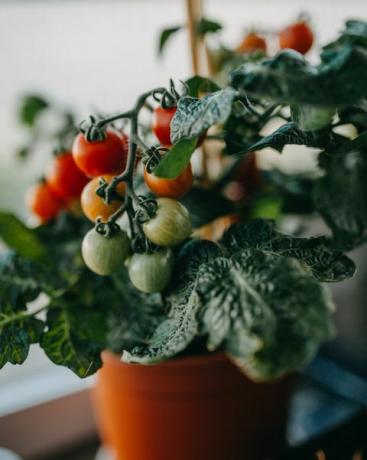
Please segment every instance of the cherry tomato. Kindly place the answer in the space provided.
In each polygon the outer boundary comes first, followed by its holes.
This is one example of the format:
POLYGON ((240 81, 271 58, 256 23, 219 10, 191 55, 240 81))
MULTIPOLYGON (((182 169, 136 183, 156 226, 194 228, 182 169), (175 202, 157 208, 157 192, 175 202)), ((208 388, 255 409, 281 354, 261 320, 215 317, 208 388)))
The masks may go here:
POLYGON ((37 216, 40 222, 45 223, 57 217, 63 207, 63 204, 60 200, 54 193, 50 187, 45 181, 41 181, 29 189, 26 194, 26 202, 27 206, 35 216, 37 216))
MULTIPOLYGON (((81 195, 81 204, 82 210, 86 217, 93 222, 95 222, 99 216, 103 222, 106 222, 111 215, 122 205, 122 201, 118 200, 113 200, 110 204, 106 204, 101 197, 96 194, 96 190, 100 187, 100 181, 102 178, 108 183, 110 183, 114 176, 112 175, 105 174, 91 180, 84 188, 81 195)), ((122 181, 117 187, 116 192, 122 197, 125 191, 125 185, 122 181)))
POLYGON ((53 192, 62 200, 68 201, 74 198, 79 198, 81 192, 88 181, 88 179, 80 170, 75 163, 72 155, 69 151, 64 153, 57 155, 50 164, 46 173, 46 180, 53 192))
POLYGON ((265 54, 267 50, 267 45, 265 39, 254 32, 251 32, 245 36, 240 44, 237 49, 237 52, 242 54, 245 53, 249 53, 257 51, 263 51, 265 54))
POLYGON ((155 216, 143 224, 143 230, 148 239, 157 245, 165 247, 174 246, 179 244, 190 236, 192 230, 191 219, 188 211, 182 204, 175 200, 168 198, 158 198, 157 201, 158 207, 155 216))
POLYGON ((116 271, 121 267, 122 267, 130 252, 130 241, 126 232, 121 230, 109 237, 108 238, 100 234, 93 228, 85 236, 82 242, 82 253, 83 259, 88 268, 99 275, 109 275, 116 271))
POLYGON ((122 138, 119 134, 107 128, 105 133, 106 137, 105 140, 89 142, 82 133, 78 134, 74 141, 72 149, 73 158, 79 169, 85 173, 89 177, 94 177, 106 174, 110 174, 117 175, 123 171, 126 165, 128 152, 126 139, 122 138))
POLYGON ((168 248, 161 251, 148 254, 134 254, 130 259, 128 268, 130 280, 135 287, 141 291, 147 293, 161 292, 167 285, 171 279, 173 267, 173 252, 168 248))
POLYGON ((158 197, 180 198, 184 195, 191 189, 193 181, 193 177, 191 165, 190 163, 184 170, 181 174, 174 179, 167 179, 156 176, 153 172, 149 173, 146 167, 144 170, 144 180, 149 189, 158 197))
POLYGON ((279 35, 279 40, 280 48, 284 49, 288 48, 293 49, 303 54, 307 53, 312 46, 314 39, 313 33, 309 25, 305 21, 300 21, 282 30, 279 35))
POLYGON ((162 145, 169 146, 172 144, 170 136, 170 124, 172 119, 176 112, 177 107, 169 108, 156 107, 153 112, 152 129, 157 138, 162 145))

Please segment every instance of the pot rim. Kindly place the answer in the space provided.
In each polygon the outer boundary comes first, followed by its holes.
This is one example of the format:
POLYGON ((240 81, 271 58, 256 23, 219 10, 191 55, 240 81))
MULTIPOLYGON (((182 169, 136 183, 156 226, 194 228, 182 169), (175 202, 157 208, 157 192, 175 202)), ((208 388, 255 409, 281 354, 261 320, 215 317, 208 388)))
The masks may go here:
POLYGON ((171 358, 164 361, 159 362, 152 364, 130 363, 122 361, 118 354, 116 354, 109 350, 102 351, 102 357, 103 361, 113 362, 117 365, 137 367, 135 366, 150 367, 162 366, 167 367, 173 367, 173 368, 182 366, 199 367, 207 365, 212 365, 224 362, 228 362, 229 360, 228 356, 224 352, 220 351, 213 352, 206 354, 187 356, 183 356, 171 358))

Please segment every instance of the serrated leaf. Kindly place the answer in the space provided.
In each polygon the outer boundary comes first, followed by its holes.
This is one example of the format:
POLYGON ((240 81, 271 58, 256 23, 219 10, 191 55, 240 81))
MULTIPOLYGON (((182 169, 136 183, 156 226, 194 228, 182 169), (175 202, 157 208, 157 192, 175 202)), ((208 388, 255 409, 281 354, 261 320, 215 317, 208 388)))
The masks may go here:
POLYGON ((72 370, 79 377, 84 378, 92 374, 101 367, 101 361, 100 354, 103 349, 105 341, 105 319, 102 311, 95 308, 86 307, 80 304, 80 300, 64 296, 62 301, 58 301, 51 305, 47 313, 46 330, 41 338, 40 344, 43 349, 50 360, 56 364, 65 366, 72 370))
POLYGON ((187 348, 197 335, 198 331, 198 325, 196 315, 200 307, 200 300, 194 289, 188 297, 184 296, 175 299, 168 319, 162 322, 155 331, 145 347, 136 347, 130 352, 124 352, 123 357, 123 361, 145 364, 153 364, 172 357, 178 354, 187 348))
POLYGON ((208 345, 210 349, 224 348, 251 377, 264 380, 276 378, 304 365, 311 360, 321 343, 331 335, 331 301, 325 289, 303 271, 297 261, 291 259, 257 250, 247 250, 238 253, 230 259, 218 258, 206 265, 201 267, 197 283, 197 290, 204 304, 200 314, 202 321, 202 332, 208 334, 208 345))
POLYGON ((163 54, 163 52, 170 38, 183 28, 183 26, 173 26, 175 27, 170 27, 162 30, 160 33, 159 37, 158 52, 159 55, 163 54))
POLYGON ((0 370, 6 363, 17 364, 22 364, 26 359, 29 353, 30 344, 38 342, 44 327, 43 321, 32 317, 23 317, 19 316, 19 319, 14 319, 14 313, 11 311, 7 311, 2 308, 0 310, 0 370), (5 323, 6 319, 10 322, 5 323))
POLYGON ((282 152, 286 145, 304 145, 309 147, 324 148, 333 148, 346 139, 330 131, 312 132, 313 131, 305 132, 300 130, 294 122, 288 122, 269 135, 264 137, 259 141, 249 147, 247 151, 253 151, 260 150, 264 148, 270 147, 280 152, 282 152))
POLYGON ((310 65, 298 52, 291 50, 282 51, 272 58, 263 60, 259 63, 246 63, 231 73, 231 84, 234 88, 244 90, 248 94, 254 97, 263 97, 278 102, 292 104, 308 104, 318 106, 340 106, 356 102, 365 96, 365 82, 367 78, 367 49, 349 43, 335 50, 330 50, 322 55, 322 62, 316 66, 310 65))
POLYGON ((311 273, 313 277, 322 282, 334 282, 343 280, 352 277, 356 270, 354 262, 341 252, 332 248, 332 242, 323 237, 305 238, 295 237, 283 234, 276 230, 273 222, 259 219, 246 224, 237 224, 231 227, 225 234, 221 243, 233 253, 246 249, 258 249, 265 252, 284 256, 290 258, 297 259, 307 271, 311 273))
POLYGON ((231 105, 237 92, 232 88, 225 88, 225 89, 212 93, 200 99, 189 97, 184 97, 179 100, 176 113, 171 122, 171 141, 174 143, 183 138, 190 138, 198 137, 202 134, 210 127, 215 124, 222 123, 227 119, 231 112, 231 105))
POLYGON ((206 224, 211 222, 217 218, 234 213, 234 208, 233 203, 222 195, 212 190, 198 187, 193 187, 190 192, 180 199, 180 200, 189 211, 191 216, 193 228, 198 228, 206 224))
POLYGON ((190 139, 182 139, 175 143, 165 155, 158 165, 154 170, 154 174, 159 177, 170 179, 174 179, 181 174, 189 163, 192 155, 195 151, 197 142, 197 138, 190 139))
POLYGON ((46 248, 33 230, 26 227, 17 217, 10 213, 4 212, 0 212, 0 239, 11 249, 15 250, 22 256, 31 260, 38 261, 46 259, 47 253, 46 248))
POLYGON ((367 184, 366 180, 367 168, 367 132, 344 144, 338 150, 331 153, 324 152, 320 158, 320 165, 325 171, 325 175, 317 181, 314 190, 313 197, 315 206, 327 224, 331 228, 335 241, 341 248, 350 249, 362 243, 367 237, 367 184))

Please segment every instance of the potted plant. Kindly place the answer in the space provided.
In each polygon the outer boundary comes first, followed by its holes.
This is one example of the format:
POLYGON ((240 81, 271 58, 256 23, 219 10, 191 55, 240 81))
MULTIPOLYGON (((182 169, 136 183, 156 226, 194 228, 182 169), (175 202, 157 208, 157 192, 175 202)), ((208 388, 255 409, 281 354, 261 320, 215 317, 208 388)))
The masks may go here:
MULTIPOLYGON (((90 117, 68 147, 74 124, 70 113, 56 137, 65 147, 58 151, 43 179, 28 192, 27 202, 42 224, 30 229, 10 213, 0 213, 0 236, 9 249, 2 252, 0 262, 0 365, 23 363, 32 343, 39 343, 53 363, 66 366, 82 378, 100 370, 95 391, 96 411, 103 440, 115 450, 118 459, 245 459, 264 458, 281 447, 292 373, 312 360, 321 343, 331 337, 333 304, 324 283, 341 281, 354 275, 355 265, 345 252, 365 242, 367 225, 367 196, 365 174, 367 167, 367 109, 366 105, 367 23, 349 20, 339 38, 322 49, 319 65, 313 66, 294 50, 284 50, 270 58, 250 53, 243 64, 231 72, 228 85, 220 89, 212 80, 196 76, 186 81, 181 94, 171 82, 170 88, 156 88, 142 94, 131 109, 110 117, 90 117), (259 171, 251 153, 270 146, 280 153, 290 143, 318 149, 318 175, 289 175, 276 171, 259 171), (202 139, 207 143, 222 141, 221 171, 215 181, 200 183, 200 172, 194 180, 190 160, 202 139), (302 224, 296 228, 297 236, 281 230, 286 215, 312 215, 318 213, 330 231, 321 236, 302 237, 302 224), (153 133, 140 125, 142 111, 152 111, 153 131, 160 145, 152 143, 153 133), (268 135, 262 135, 263 128, 277 118, 283 124, 268 135), (351 125, 356 133, 353 139, 337 131, 341 125, 351 125), (77 214, 75 203, 80 199, 83 214, 77 214), (32 301, 45 294, 35 308, 32 301)), ((32 97, 23 108, 23 117, 31 126, 48 103, 32 97)))

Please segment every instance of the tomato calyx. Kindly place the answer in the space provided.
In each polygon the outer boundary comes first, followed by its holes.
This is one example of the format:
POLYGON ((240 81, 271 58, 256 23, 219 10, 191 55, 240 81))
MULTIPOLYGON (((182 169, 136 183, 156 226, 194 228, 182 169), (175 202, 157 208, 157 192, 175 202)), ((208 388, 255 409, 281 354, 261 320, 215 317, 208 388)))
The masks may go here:
POLYGON ((142 161, 145 166, 146 170, 151 174, 158 165, 162 159, 163 157, 169 150, 168 148, 159 145, 157 146, 153 146, 144 152, 143 156, 142 161))
POLYGON ((169 81, 169 89, 165 89, 162 93, 161 91, 157 92, 153 91, 152 96, 155 101, 158 102, 163 109, 169 109, 177 107, 177 104, 180 98, 186 96, 188 93, 188 87, 185 82, 179 81, 182 85, 183 89, 182 89, 181 93, 177 91, 174 83, 171 78, 169 81))
POLYGON ((121 231, 120 227, 117 223, 112 221, 104 222, 103 222, 99 219, 98 218, 95 227, 95 231, 99 234, 107 238, 109 238, 115 235, 121 231))
POLYGON ((123 202, 124 198, 116 191, 115 184, 111 187, 111 184, 103 177, 102 176, 99 180, 99 186, 96 190, 96 195, 102 199, 106 204, 110 204, 113 201, 119 201, 123 202))
POLYGON ((135 214, 135 218, 138 224, 143 224, 153 218, 156 214, 158 207, 157 201, 155 199, 142 196, 138 197, 139 201, 135 214))

